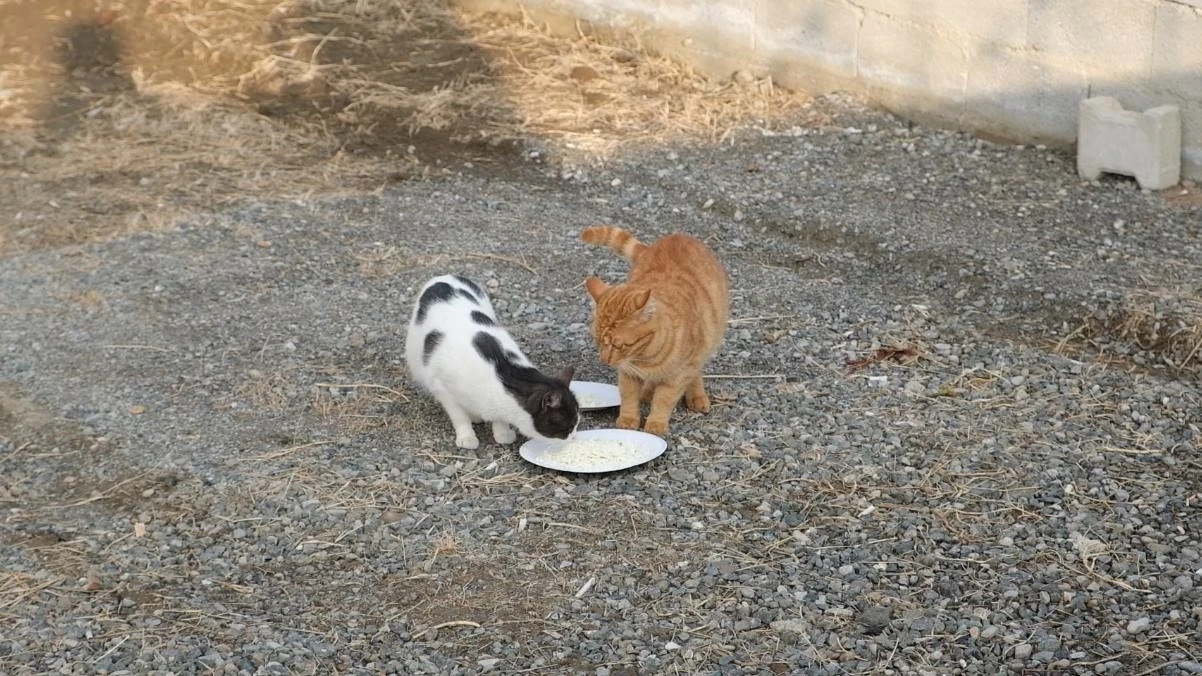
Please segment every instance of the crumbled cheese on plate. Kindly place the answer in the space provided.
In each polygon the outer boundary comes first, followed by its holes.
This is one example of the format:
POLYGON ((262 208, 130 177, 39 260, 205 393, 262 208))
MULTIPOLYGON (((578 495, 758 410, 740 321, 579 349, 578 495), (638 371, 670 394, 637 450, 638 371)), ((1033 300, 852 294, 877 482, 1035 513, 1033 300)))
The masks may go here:
POLYGON ((594 473, 614 471, 631 467, 650 461, 663 453, 667 445, 665 440, 657 436, 634 430, 610 429, 578 431, 572 439, 566 440, 531 439, 524 443, 519 450, 521 457, 534 464, 554 470, 584 473, 594 473))

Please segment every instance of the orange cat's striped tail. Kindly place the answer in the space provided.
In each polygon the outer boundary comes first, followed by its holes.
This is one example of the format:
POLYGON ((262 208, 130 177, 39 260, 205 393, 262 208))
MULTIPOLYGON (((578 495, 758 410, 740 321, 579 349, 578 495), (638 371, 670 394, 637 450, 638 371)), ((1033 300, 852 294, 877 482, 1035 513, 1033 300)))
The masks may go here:
POLYGON ((581 238, 584 242, 608 247, 631 262, 635 262, 647 246, 641 242, 628 230, 615 226, 606 225, 586 228, 581 232, 581 238))

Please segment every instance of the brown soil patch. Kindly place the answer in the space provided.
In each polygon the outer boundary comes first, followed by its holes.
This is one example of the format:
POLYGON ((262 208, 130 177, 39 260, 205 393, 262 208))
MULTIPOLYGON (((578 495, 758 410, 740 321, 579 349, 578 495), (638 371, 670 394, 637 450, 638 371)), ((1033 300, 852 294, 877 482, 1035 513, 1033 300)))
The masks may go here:
POLYGON ((1187 182, 1181 186, 1170 188, 1162 192, 1165 202, 1172 206, 1189 210, 1202 208, 1202 191, 1191 182, 1187 182))

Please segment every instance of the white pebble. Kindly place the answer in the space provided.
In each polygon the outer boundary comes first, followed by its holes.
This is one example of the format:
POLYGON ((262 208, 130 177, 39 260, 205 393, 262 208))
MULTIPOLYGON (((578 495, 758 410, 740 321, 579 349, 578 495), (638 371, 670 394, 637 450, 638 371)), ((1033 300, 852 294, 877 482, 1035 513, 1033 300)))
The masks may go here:
POLYGON ((1151 624, 1151 619, 1147 616, 1138 618, 1129 621, 1126 627, 1126 632, 1129 634, 1138 634, 1148 629, 1151 624))

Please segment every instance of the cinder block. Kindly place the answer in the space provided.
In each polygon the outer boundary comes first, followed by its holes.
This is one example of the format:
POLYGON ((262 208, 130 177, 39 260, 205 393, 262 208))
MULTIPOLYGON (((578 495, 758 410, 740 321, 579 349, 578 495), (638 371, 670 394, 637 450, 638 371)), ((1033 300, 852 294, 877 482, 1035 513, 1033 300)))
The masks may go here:
POLYGON ((963 100, 967 69, 966 51, 960 43, 951 37, 873 13, 867 13, 864 18, 860 33, 857 64, 858 76, 867 80, 874 88, 898 88, 910 91, 921 91, 939 101, 957 103, 963 100))
POLYGON ((995 44, 980 44, 970 52, 964 109, 968 115, 987 122, 1002 134, 1071 143, 1077 136, 1078 102, 1088 94, 1088 79, 1080 72, 1041 60, 1036 53, 1025 50, 1008 49, 995 44))
POLYGON ((1080 110, 1077 163, 1079 174, 1089 180, 1095 180, 1104 172, 1133 176, 1142 188, 1160 190, 1176 184, 1180 180, 1181 158, 1181 121, 1179 109, 1175 106, 1161 106, 1142 113, 1124 110, 1119 102, 1111 97, 1093 97, 1081 101, 1080 110))
POLYGON ((1096 70, 1110 76, 1118 74, 1146 74, 1151 64, 1152 47, 1155 41, 1155 18, 1157 6, 1165 3, 1143 0, 1094 0, 1079 2, 1034 0, 1029 4, 1028 45, 1048 56, 1063 62, 1096 70))
POLYGON ((850 78, 856 75, 856 51, 862 13, 849 3, 829 0, 765 0, 759 4, 756 14, 756 30, 760 38, 755 50, 767 60, 795 60, 801 63, 815 63, 830 73, 850 78))
MULTIPOLYGON (((1094 83, 1089 94, 1093 96, 1109 96, 1117 99, 1128 110, 1148 110, 1165 105, 1176 106, 1179 110, 1181 125, 1181 145, 1182 149, 1181 174, 1183 178, 1202 179, 1196 159, 1202 150, 1202 96, 1194 97, 1184 96, 1172 90, 1163 87, 1161 81, 1157 79, 1142 81, 1133 78, 1130 82, 1094 83)), ((1197 77, 1202 78, 1202 69, 1197 77)))
MULTIPOLYGON (((940 31, 953 31, 980 38, 985 41, 1021 47, 1025 46, 1027 35, 1028 0, 991 0, 987 2, 970 2, 962 0, 857 0, 855 4, 863 10, 888 16, 895 20, 926 25, 940 31)), ((776 0, 790 4, 787 0, 776 0)))

